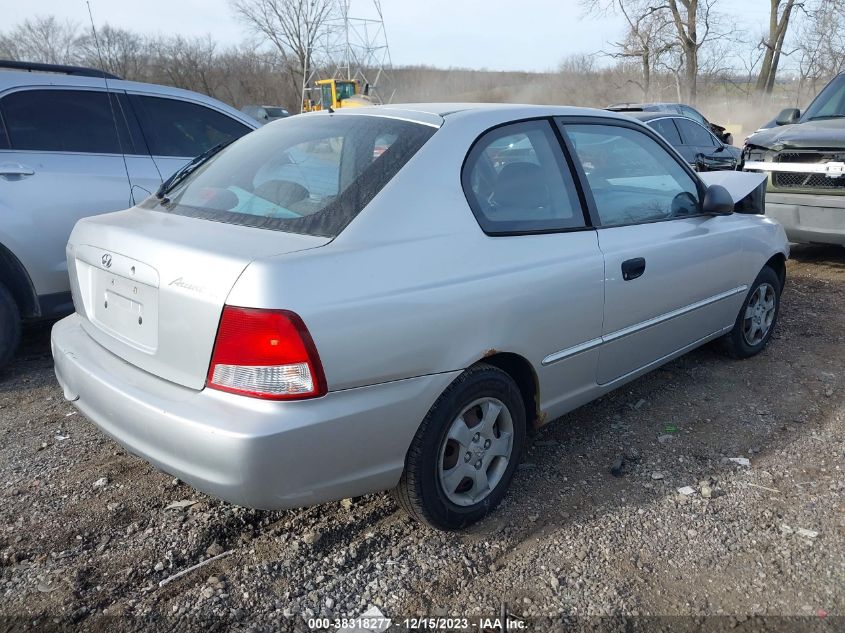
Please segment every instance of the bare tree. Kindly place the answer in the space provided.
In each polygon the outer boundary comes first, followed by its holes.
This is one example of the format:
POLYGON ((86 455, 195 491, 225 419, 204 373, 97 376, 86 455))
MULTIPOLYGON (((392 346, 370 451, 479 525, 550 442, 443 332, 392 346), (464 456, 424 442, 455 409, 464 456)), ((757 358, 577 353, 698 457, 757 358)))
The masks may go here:
POLYGON ((122 28, 116 28, 107 24, 97 30, 96 42, 92 33, 79 38, 76 43, 77 53, 80 63, 87 66, 99 67, 108 72, 130 80, 143 80, 145 76, 145 66, 149 54, 148 45, 144 38, 138 34, 122 28))
POLYGON ((231 6, 240 18, 255 32, 270 42, 287 62, 288 74, 293 88, 302 88, 312 72, 314 49, 336 7, 336 0, 230 0, 231 6))
POLYGON ((643 100, 648 101, 651 94, 651 76, 665 54, 672 50, 676 44, 672 39, 669 29, 670 25, 664 12, 659 8, 651 7, 642 4, 638 7, 628 5, 635 4, 624 0, 616 0, 619 12, 623 15, 628 25, 628 30, 625 39, 614 44, 619 51, 612 56, 638 59, 643 80, 639 84, 643 94, 643 100))
POLYGON ((676 37, 683 54, 684 64, 684 97, 694 103, 697 99, 698 92, 699 52, 704 45, 716 38, 723 38, 726 34, 719 31, 720 17, 716 10, 716 6, 719 0, 666 0, 665 7, 669 12, 675 28, 676 37))
POLYGON ((764 50, 761 67, 757 79, 755 88, 758 94, 768 94, 772 93, 783 48, 792 15, 795 9, 803 7, 803 3, 795 0, 770 0, 770 11, 768 36, 763 38, 760 43, 764 50))
POLYGON ((811 92, 816 93, 818 83, 845 70, 845 7, 837 0, 817 0, 805 8, 807 15, 800 28, 797 40, 797 47, 800 53, 799 70, 801 80, 798 94, 809 82, 811 92))
POLYGON ((694 103, 697 97, 697 85, 702 47, 728 35, 722 28, 722 17, 715 9, 720 0, 582 0, 582 5, 590 13, 601 15, 610 11, 622 14, 628 25, 626 38, 614 44, 618 51, 611 56, 638 59, 643 77, 641 86, 645 96, 651 91, 651 76, 658 67, 675 71, 680 68, 683 75, 674 74, 678 88, 683 88, 683 97, 694 103), (666 62, 660 58, 670 53, 672 59, 666 62))
POLYGON ((61 22, 53 16, 39 16, 25 20, 7 34, 0 35, 0 55, 10 59, 20 60, 35 61, 46 63, 61 64, 72 63, 75 59, 75 44, 79 34, 79 28, 77 24, 69 21, 61 22))
POLYGON ((151 43, 151 46, 156 73, 165 77, 168 84, 187 89, 214 95, 217 87, 215 68, 216 60, 216 45, 211 36, 189 39, 179 36, 158 39, 151 43))

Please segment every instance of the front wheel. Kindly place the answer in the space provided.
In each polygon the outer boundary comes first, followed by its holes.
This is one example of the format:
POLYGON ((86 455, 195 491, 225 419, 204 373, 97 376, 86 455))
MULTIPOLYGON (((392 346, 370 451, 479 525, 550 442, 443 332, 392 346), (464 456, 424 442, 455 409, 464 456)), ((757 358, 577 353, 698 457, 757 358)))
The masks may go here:
POLYGON ((736 320, 734 327, 723 340, 724 347, 729 354, 736 358, 748 358, 761 352, 769 342, 777 322, 782 287, 780 278, 772 268, 766 266, 760 272, 751 287, 736 320))
POLYGON ((422 423, 409 449, 402 477, 393 494, 400 506, 413 518, 437 529, 460 529, 480 519, 496 507, 506 492, 521 456, 526 432, 525 408, 517 385, 508 374, 493 366, 478 364, 468 369, 450 385, 433 406, 422 423))

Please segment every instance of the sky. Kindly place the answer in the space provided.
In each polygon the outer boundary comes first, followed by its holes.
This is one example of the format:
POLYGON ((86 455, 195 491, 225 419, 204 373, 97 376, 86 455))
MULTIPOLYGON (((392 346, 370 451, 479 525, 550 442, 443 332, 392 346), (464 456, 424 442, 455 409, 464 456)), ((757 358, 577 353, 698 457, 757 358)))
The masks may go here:
MULTIPOLYGON (((453 67, 540 71, 554 69, 566 55, 609 50, 608 42, 618 40, 625 30, 622 18, 613 16, 600 19, 585 16, 578 0, 381 0, 392 61, 396 65, 426 64, 446 68, 453 67)), ((105 23, 149 34, 196 36, 210 34, 223 46, 239 43, 249 36, 247 27, 236 19, 227 0, 89 0, 97 25, 105 23)), ((30 17, 50 14, 82 24, 89 23, 85 0, 0 0, 1 29, 30 17)), ((724 11, 754 33, 761 32, 767 22, 768 0, 724 0, 724 11)), ((351 15, 372 16, 372 0, 351 0, 351 15)))

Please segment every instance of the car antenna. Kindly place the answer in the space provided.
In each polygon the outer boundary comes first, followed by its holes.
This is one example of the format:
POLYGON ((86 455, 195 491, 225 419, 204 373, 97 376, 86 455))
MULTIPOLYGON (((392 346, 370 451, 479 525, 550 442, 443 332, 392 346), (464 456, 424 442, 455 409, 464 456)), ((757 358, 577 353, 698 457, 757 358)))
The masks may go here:
POLYGON ((109 87, 107 74, 105 67, 91 8, 90 0, 86 0, 86 3, 92 30, 93 37, 99 60, 104 82, 106 92, 105 95, 109 104, 112 120, 127 179, 127 184, 130 184, 130 204, 134 203, 134 196, 125 153, 122 142, 112 96, 109 87))

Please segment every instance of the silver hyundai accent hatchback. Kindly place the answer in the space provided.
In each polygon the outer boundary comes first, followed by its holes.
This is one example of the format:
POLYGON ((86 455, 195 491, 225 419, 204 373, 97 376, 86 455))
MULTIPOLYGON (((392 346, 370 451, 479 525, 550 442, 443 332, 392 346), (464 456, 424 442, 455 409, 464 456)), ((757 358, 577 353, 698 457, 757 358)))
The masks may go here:
POLYGON ((762 215, 736 212, 728 179, 749 174, 722 174, 723 185, 707 185, 657 133, 624 115, 587 109, 499 105, 427 105, 316 113, 277 121, 196 161, 136 208, 82 220, 75 226, 67 250, 76 313, 56 324, 51 335, 56 373, 68 400, 127 449, 211 495, 256 508, 290 508, 389 489, 412 516, 438 528, 460 528, 486 515, 503 497, 520 459, 527 432, 716 337, 736 357, 750 357, 765 348, 775 326, 789 249, 781 226, 762 215))

